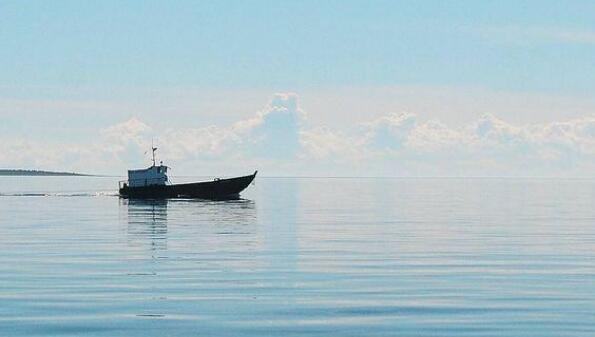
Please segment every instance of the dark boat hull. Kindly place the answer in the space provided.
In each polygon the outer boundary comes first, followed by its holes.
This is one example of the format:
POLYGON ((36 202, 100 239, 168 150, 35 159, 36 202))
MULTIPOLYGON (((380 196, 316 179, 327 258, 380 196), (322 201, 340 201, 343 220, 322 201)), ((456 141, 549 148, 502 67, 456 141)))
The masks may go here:
POLYGON ((120 196, 126 198, 188 198, 211 199, 215 200, 222 199, 229 199, 238 198, 240 193, 249 186, 256 176, 257 172, 247 176, 225 179, 220 179, 211 181, 203 182, 181 184, 165 185, 158 185, 138 187, 133 187, 125 186, 119 189, 120 196))

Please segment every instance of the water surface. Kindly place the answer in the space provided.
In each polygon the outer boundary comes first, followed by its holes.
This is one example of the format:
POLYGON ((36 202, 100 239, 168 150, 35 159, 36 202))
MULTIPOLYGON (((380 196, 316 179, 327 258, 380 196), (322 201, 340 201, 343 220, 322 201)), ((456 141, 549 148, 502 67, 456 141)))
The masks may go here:
POLYGON ((595 330, 595 180, 501 179, 305 179, 260 178, 243 195, 243 200, 220 202, 190 200, 124 201, 113 194, 118 179, 91 177, 0 177, 0 336, 436 336, 594 336, 595 330))

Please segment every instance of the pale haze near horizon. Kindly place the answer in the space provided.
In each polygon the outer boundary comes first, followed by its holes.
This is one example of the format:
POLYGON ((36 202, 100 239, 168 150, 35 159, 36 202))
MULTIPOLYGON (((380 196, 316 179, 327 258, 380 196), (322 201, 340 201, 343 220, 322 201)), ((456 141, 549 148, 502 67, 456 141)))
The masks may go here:
POLYGON ((454 176, 593 177, 595 162, 595 62, 595 3, 583 1, 419 2, 372 1, 282 2, 267 1, 175 2, 138 1, 85 3, 76 1, 7 1, 0 3, 0 167, 75 171, 104 174, 123 174, 126 169, 148 165, 151 140, 159 147, 159 156, 179 175, 225 175, 249 173, 258 168, 266 176, 454 176))

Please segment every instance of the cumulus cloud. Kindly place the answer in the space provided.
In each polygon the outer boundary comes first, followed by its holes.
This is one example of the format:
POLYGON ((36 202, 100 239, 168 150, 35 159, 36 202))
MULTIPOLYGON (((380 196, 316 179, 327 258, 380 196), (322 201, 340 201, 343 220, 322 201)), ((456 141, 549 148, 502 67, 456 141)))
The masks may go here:
POLYGON ((288 160, 296 157, 301 149, 300 138, 301 126, 306 114, 299 108, 297 95, 290 93, 275 94, 263 110, 256 113, 253 117, 236 122, 230 126, 223 127, 217 126, 209 126, 198 128, 170 129, 157 139, 164 150, 163 155, 175 160, 192 159, 214 159, 224 157, 237 159, 251 157, 269 159, 284 159, 288 160))
POLYGON ((363 140, 348 136, 340 132, 334 131, 326 127, 318 127, 311 130, 300 132, 301 157, 305 159, 342 161, 353 162, 363 159, 364 147, 363 140))
MULTIPOLYGON (((180 128, 163 130, 158 136, 154 137, 155 143, 159 148, 159 156, 178 163, 190 163, 204 167, 205 163, 227 161, 241 162, 258 161, 290 161, 298 158, 303 150, 302 140, 303 124, 306 114, 299 107, 297 95, 292 93, 280 93, 274 95, 270 101, 262 110, 255 113, 253 117, 238 121, 228 126, 216 126, 212 125, 198 128, 180 128)), ((99 131, 102 139, 92 147, 100 150, 101 155, 113 165, 117 164, 121 167, 146 164, 147 155, 143 155, 149 148, 156 131, 150 126, 135 117, 99 131)))
POLYGON ((371 147, 395 150, 404 146, 412 132, 417 127, 417 119, 415 115, 410 113, 393 113, 382 117, 368 124, 369 130, 366 135, 366 141, 371 147))
POLYGON ((99 154, 108 155, 106 159, 127 162, 137 163, 142 160, 142 152, 138 149, 148 150, 151 143, 153 131, 151 127, 141 121, 138 118, 134 117, 127 121, 111 126, 100 131, 102 139, 102 146, 100 147, 99 154))
POLYGON ((299 175, 303 174, 334 175, 358 174, 373 175, 461 176, 470 175, 504 176, 561 175, 591 175, 595 166, 595 116, 542 124, 514 125, 491 115, 486 115, 461 127, 451 127, 438 120, 423 120, 414 113, 390 113, 364 124, 356 131, 337 130, 324 126, 310 126, 305 112, 301 109, 297 95, 292 93, 275 94, 265 107, 250 117, 227 126, 210 126, 158 130, 135 117, 101 130, 95 140, 86 144, 49 144, 10 139, 0 143, 0 162, 5 166, 56 169, 74 169, 87 172, 110 173, 148 164, 152 137, 160 149, 159 155, 170 164, 192 174, 216 174, 220 171, 239 167, 242 171, 260 169, 271 174, 299 175))
POLYGON ((381 152, 385 159, 398 159, 411 164, 435 163, 438 159, 445 168, 463 164, 467 166, 467 172, 480 172, 490 175, 521 175, 525 173, 531 175, 537 172, 541 174, 560 174, 563 170, 584 167, 592 167, 595 163, 595 116, 587 117, 561 122, 520 126, 510 124, 491 115, 486 115, 465 127, 451 128, 436 120, 420 123, 415 114, 405 113, 388 115, 368 124, 368 129, 364 136, 366 147, 363 151, 381 152))
POLYGON ((266 108, 258 113, 256 117, 248 120, 239 122, 234 125, 233 129, 244 146, 242 149, 258 157, 273 158, 283 158, 287 159, 295 157, 301 149, 300 138, 300 130, 306 114, 299 108, 297 95, 292 93, 281 93, 274 96, 266 108))

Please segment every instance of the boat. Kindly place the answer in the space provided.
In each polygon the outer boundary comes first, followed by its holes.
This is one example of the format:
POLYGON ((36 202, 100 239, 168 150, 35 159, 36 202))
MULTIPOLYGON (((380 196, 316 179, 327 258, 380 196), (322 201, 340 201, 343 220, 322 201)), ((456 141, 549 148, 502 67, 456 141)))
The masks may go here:
POLYGON ((172 198, 192 198, 216 200, 235 199, 239 198, 240 193, 250 185, 256 177, 257 171, 250 175, 224 179, 216 178, 210 181, 176 184, 172 184, 169 179, 167 174, 169 167, 164 165, 162 161, 160 165, 156 165, 155 156, 156 147, 152 147, 153 157, 152 166, 145 169, 128 170, 128 180, 119 181, 119 195, 124 198, 138 198, 149 199, 172 198))

